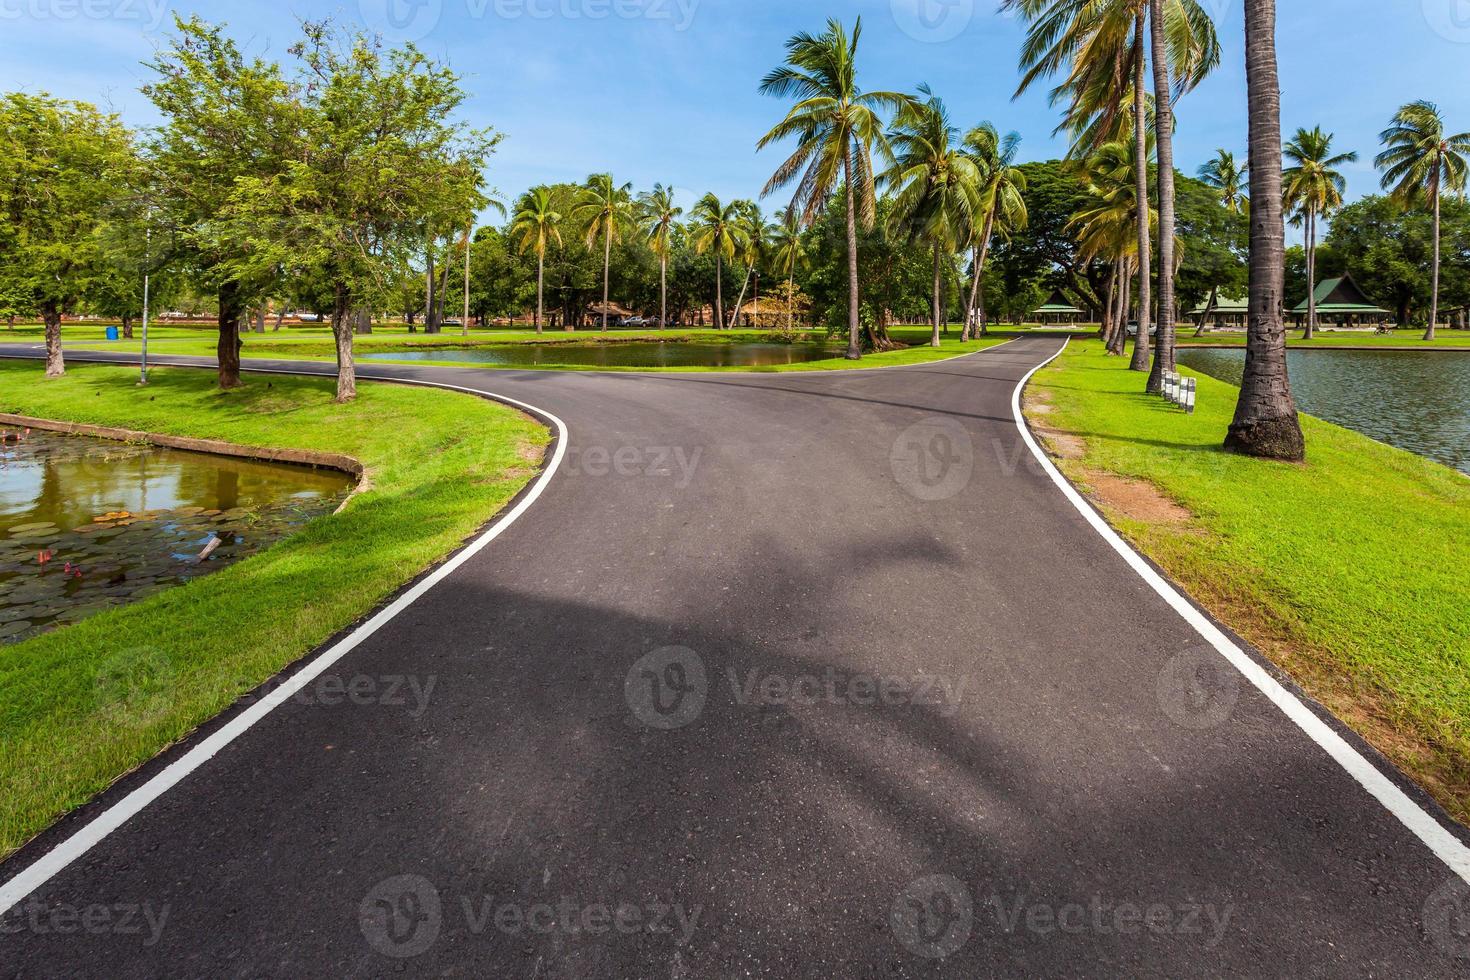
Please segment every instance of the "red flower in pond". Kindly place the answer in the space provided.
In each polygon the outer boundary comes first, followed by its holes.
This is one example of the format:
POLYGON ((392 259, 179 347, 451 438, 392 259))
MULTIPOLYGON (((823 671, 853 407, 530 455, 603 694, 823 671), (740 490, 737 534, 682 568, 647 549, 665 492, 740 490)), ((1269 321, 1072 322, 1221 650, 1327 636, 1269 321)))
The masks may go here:
POLYGON ((38 563, 43 566, 47 564, 52 559, 53 555, 52 551, 49 549, 38 551, 38 563))

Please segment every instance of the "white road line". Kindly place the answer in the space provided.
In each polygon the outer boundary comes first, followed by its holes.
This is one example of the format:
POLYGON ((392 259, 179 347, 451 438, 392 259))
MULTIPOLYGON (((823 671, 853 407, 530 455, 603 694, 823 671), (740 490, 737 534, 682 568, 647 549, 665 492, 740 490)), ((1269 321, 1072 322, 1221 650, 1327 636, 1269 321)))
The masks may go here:
POLYGON ((1210 622, 1120 536, 1057 469, 1032 436, 1021 409, 1022 393, 1034 375, 1060 357, 1069 344, 1065 343, 1057 353, 1033 369, 1016 385, 1011 402, 1016 425, 1028 447, 1051 479, 1090 525, 1161 598, 1331 757, 1454 872, 1470 884, 1470 848, 1412 799, 1210 622))
MULTIPOLYGON (((566 424, 554 414, 519 401, 477 389, 423 381, 393 379, 393 383, 406 383, 473 394, 526 411, 555 425, 558 440, 552 459, 534 486, 513 508, 448 562, 440 566, 360 627, 295 673, 289 680, 246 709, 181 757, 59 844, 0 888, 0 916, 39 888, 269 715, 494 541, 535 503, 557 472, 565 457, 568 435, 566 424)), ((303 372, 270 369, 259 371, 246 368, 252 373, 298 374, 303 372)))

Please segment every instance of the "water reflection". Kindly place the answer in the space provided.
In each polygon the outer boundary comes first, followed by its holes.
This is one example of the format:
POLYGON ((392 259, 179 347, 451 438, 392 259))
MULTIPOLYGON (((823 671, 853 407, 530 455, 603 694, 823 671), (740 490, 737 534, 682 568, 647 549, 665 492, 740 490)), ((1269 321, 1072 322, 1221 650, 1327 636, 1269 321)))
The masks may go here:
POLYGON ((766 367, 823 360, 842 356, 845 347, 823 343, 616 342, 496 345, 461 349, 439 349, 365 355, 366 360, 435 361, 511 366, 646 367, 766 367))
POLYGON ((311 518, 334 510, 350 491, 352 480, 340 472, 268 463, 35 431, 18 443, 13 430, 0 446, 0 643, 14 642, 218 569, 269 546, 311 518))
MULTIPOLYGON (((1424 455, 1470 474, 1470 354, 1414 352, 1300 350, 1287 353, 1293 390, 1301 411, 1355 430, 1388 444, 1424 455)), ((1239 385, 1244 371, 1244 351, 1216 349, 1180 349, 1180 363, 1218 379, 1239 385)))

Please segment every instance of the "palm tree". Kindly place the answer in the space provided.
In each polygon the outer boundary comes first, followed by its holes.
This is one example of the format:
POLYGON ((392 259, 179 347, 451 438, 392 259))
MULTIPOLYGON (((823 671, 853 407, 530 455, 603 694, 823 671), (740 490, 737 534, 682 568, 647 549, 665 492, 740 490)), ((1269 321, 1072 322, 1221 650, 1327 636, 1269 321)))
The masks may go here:
POLYGON ((777 213, 777 222, 772 239, 773 263, 787 278, 786 304, 788 308, 787 331, 794 329, 794 281, 795 271, 805 258, 805 247, 801 216, 792 209, 783 209, 777 213))
POLYGON ((909 100, 894 92, 862 92, 857 83, 856 57, 863 26, 859 17, 850 35, 837 19, 829 19, 826 32, 817 37, 803 31, 787 40, 787 63, 767 74, 760 87, 764 94, 798 100, 782 121, 758 141, 758 150, 791 137, 797 140, 797 149, 777 170, 763 190, 763 197, 796 181, 797 187, 791 206, 809 227, 823 210, 840 181, 846 188, 849 301, 849 338, 847 359, 861 359, 857 224, 870 229, 875 222, 876 204, 873 151, 886 159, 890 157, 880 110, 899 111, 909 100))
POLYGON ((1345 178, 1336 168, 1359 159, 1357 153, 1331 154, 1332 135, 1317 127, 1311 130, 1300 129, 1284 149, 1284 156, 1295 165, 1283 172, 1284 208, 1293 215, 1293 224, 1304 224, 1308 280, 1308 316, 1304 339, 1313 339, 1317 325, 1316 282, 1317 223, 1319 217, 1328 215, 1342 205, 1346 184, 1345 178))
POLYGON ((899 114, 888 137, 894 153, 894 165, 881 177, 884 183, 897 189, 889 219, 889 229, 906 234, 910 240, 928 243, 933 251, 932 347, 941 347, 942 307, 942 272, 944 260, 968 242, 982 208, 982 173, 975 160, 962 148, 959 130, 952 125, 945 104, 924 85, 919 89, 925 100, 912 102, 899 114))
POLYGON ((698 254, 713 254, 716 261, 715 327, 720 328, 724 326, 723 309, 722 276, 724 263, 734 260, 745 247, 745 233, 739 221, 747 202, 735 201, 728 205, 723 204, 715 194, 707 193, 695 206, 691 213, 695 233, 694 246, 698 254))
POLYGON ((659 329, 665 329, 667 322, 667 268, 672 246, 672 233, 683 210, 674 204, 673 188, 657 183, 652 192, 646 193, 640 197, 641 215, 650 248, 660 261, 660 295, 661 299, 659 329))
POLYGON ((1288 375, 1282 314, 1285 271, 1284 212, 1282 190, 1281 96, 1276 51, 1276 0, 1245 0, 1246 75, 1248 84, 1250 189, 1252 204, 1250 256, 1250 311, 1244 374, 1236 411, 1225 441, 1225 449, 1256 457, 1298 461, 1305 458, 1305 447, 1288 375))
POLYGON ((1381 185, 1408 207, 1426 198, 1433 215, 1433 266, 1430 316, 1425 339, 1433 341, 1437 325, 1441 256, 1441 201, 1444 192, 1464 194, 1468 174, 1466 155, 1470 153, 1470 132, 1446 136, 1446 127, 1436 105, 1425 100, 1403 106, 1380 138, 1386 148, 1376 158, 1375 165, 1385 171, 1381 185))
POLYGON ((745 295, 753 276, 758 278, 760 261, 765 257, 772 232, 756 202, 742 202, 742 212, 737 220, 743 238, 738 257, 746 266, 746 272, 739 297, 727 325, 732 329, 736 326, 742 309, 745 295))
POLYGON ((1006 240, 1013 231, 1024 228, 1030 220, 1024 196, 1027 185, 1025 175, 1014 163, 1022 139, 1013 131, 1003 138, 988 121, 970 130, 963 145, 981 174, 981 207, 978 227, 973 229, 972 284, 962 339, 969 340, 976 335, 974 320, 979 317, 978 335, 989 334, 982 282, 990 244, 997 231, 1006 240))
POLYGON ((533 251, 537 258, 537 304, 535 328, 537 334, 543 333, 545 256, 551 243, 561 244, 560 224, 562 219, 561 214, 555 210, 549 189, 540 186, 524 196, 518 209, 512 220, 511 235, 519 238, 519 252, 533 251))
POLYGON ((605 333, 608 327, 610 276, 610 257, 612 244, 619 240, 633 218, 635 207, 631 196, 632 184, 615 185, 611 174, 596 174, 589 178, 573 209, 572 216, 585 230, 585 241, 589 248, 594 247, 600 237, 603 242, 604 254, 603 298, 600 330, 605 333))
POLYGON ((1222 148, 1217 151, 1217 156, 1199 168, 1198 176, 1201 181, 1218 192, 1220 203, 1233 213, 1240 213, 1250 204, 1244 186, 1248 176, 1248 165, 1238 164, 1233 153, 1222 148))
MULTIPOLYGON (((1135 230, 1140 220, 1135 169, 1136 152, 1130 139, 1102 145, 1086 162, 1083 169, 1093 204, 1075 213, 1068 226, 1078 240, 1078 257, 1084 259, 1105 258, 1113 263, 1115 272, 1109 291, 1109 314, 1104 325, 1104 335, 1109 353, 1122 354, 1125 348, 1127 317, 1129 307, 1126 281, 1118 288, 1137 260, 1140 239, 1135 230)), ((1157 229, 1159 218, 1151 203, 1144 218, 1151 231, 1157 229)))

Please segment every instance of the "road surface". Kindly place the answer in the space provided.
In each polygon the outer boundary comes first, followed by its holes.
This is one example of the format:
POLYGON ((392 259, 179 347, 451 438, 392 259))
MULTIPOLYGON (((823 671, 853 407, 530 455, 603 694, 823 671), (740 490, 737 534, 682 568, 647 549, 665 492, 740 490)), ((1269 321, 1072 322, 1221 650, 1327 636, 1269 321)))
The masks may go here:
MULTIPOLYGON (((413 378, 482 388, 546 409, 567 423, 566 457, 538 500, 504 533, 318 679, 30 894, 1 920, 0 976, 224 976, 767 977, 1324 975, 1463 976, 1470 968, 1464 882, 1276 705, 1227 665, 1089 524, 1031 456, 1012 417, 1012 392, 1061 342, 1037 337, 957 360, 901 369, 814 374, 605 375, 364 366, 363 377, 413 378)), ((0 881, 13 877, 190 748, 182 745, 0 866, 0 881)), ((1348 741, 1439 822, 1449 819, 1350 735, 1348 741)))

